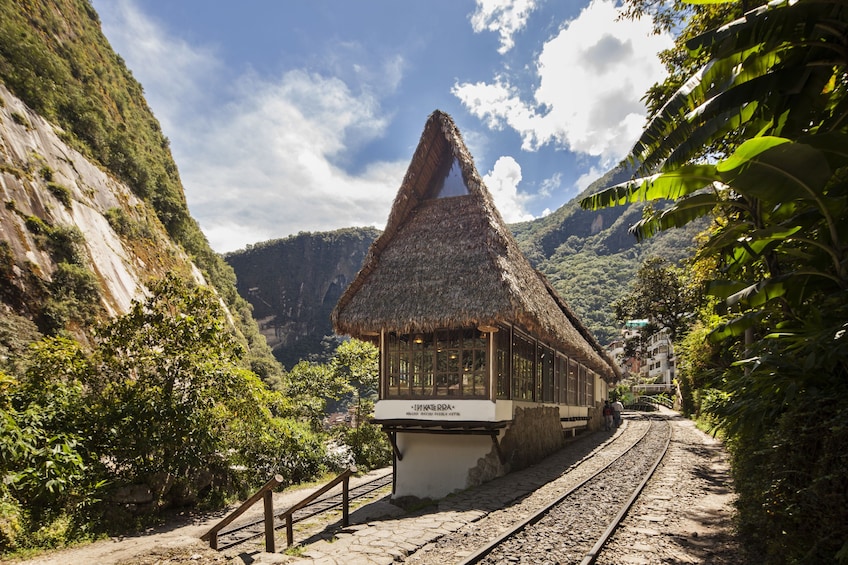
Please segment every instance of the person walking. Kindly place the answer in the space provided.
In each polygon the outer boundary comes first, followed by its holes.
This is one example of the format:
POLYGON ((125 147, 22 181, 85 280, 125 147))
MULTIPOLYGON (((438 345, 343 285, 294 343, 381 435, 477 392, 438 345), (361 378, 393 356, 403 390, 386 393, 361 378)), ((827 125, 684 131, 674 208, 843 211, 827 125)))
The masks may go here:
POLYGON ((623 409, 623 405, 617 397, 612 404, 614 425, 616 428, 620 426, 621 422, 621 416, 623 409))
POLYGON ((604 418, 604 430, 609 432, 612 428, 613 422, 613 410, 608 400, 606 400, 603 409, 602 414, 604 418))

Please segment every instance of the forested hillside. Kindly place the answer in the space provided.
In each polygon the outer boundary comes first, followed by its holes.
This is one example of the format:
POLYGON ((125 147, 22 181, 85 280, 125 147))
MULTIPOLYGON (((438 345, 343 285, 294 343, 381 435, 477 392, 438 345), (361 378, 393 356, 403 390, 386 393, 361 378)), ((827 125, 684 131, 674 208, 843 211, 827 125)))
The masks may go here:
POLYGON ((643 203, 594 211, 581 209, 578 201, 586 195, 627 180, 632 172, 620 166, 593 183, 582 193, 545 218, 511 226, 521 249, 529 257, 536 268, 545 274, 555 288, 603 345, 620 335, 620 323, 614 319, 612 303, 624 295, 641 264, 650 257, 661 257, 675 264, 692 254, 694 236, 706 226, 706 221, 698 222, 681 229, 668 231, 655 238, 640 243, 629 231, 630 227, 642 217, 643 203))
MULTIPOLYGON (((98 17, 87 0, 0 0, 0 293, 0 554, 57 546, 107 534, 117 534, 156 522, 169 507, 219 507, 279 474, 292 484, 349 464, 359 452, 328 453, 329 432, 322 425, 326 401, 352 390, 349 365, 360 362, 362 375, 374 374, 375 352, 365 344, 320 366, 301 365, 299 376, 289 379, 259 332, 249 304, 238 294, 232 269, 211 248, 188 211, 177 169, 158 123, 145 102, 141 87, 101 33, 98 17)), ((380 436, 366 426, 337 440, 339 446, 369 445, 369 463, 385 465, 380 436)))
MULTIPOLYGON (((581 209, 577 200, 584 195, 629 178, 629 170, 616 169, 595 182, 581 195, 544 218, 510 226, 521 248, 536 268, 543 272, 581 319, 594 333, 601 343, 606 343, 619 335, 620 325, 614 318, 612 302, 622 297, 643 261, 657 255, 674 263, 690 255, 694 236, 706 223, 700 222, 680 230, 673 230, 640 244, 627 229, 641 217, 643 205, 592 211, 581 209)), ((325 337, 333 335, 329 314, 340 294, 359 269, 370 244, 380 232, 371 228, 350 228, 328 233, 303 233, 289 238, 256 244, 245 250, 227 254, 226 259, 236 272, 239 292, 251 303, 260 327, 275 355, 286 367, 293 367, 299 360, 322 354, 326 344, 325 337)))

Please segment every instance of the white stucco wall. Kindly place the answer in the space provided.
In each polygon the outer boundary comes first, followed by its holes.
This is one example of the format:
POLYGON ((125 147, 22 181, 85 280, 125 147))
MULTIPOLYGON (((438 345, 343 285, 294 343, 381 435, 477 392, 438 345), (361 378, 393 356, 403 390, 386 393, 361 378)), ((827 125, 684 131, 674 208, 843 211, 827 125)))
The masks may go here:
POLYGON ((420 498, 440 499, 454 492, 468 487, 469 471, 477 466, 479 459, 485 457, 493 448, 492 438, 487 435, 464 435, 409 433, 397 433, 398 446, 404 458, 397 462, 395 497, 413 496, 420 498))
POLYGON ((455 421, 495 421, 496 413, 496 403, 488 400, 456 400, 449 398, 437 398, 435 399, 400 400, 379 400, 375 406, 375 418, 379 420, 388 419, 396 419, 433 420, 450 422, 455 421))

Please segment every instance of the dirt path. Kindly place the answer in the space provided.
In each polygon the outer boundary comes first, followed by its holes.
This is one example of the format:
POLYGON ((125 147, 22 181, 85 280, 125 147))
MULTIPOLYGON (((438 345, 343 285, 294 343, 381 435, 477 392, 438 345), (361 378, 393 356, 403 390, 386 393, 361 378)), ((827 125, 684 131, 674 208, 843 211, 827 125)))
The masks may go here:
MULTIPOLYGON (((136 535, 118 537, 48 553, 26 560, 0 560, 4 564, 27 565, 166 565, 188 563, 199 565, 212 564, 255 564, 278 563, 286 558, 281 554, 268 554, 256 549, 241 549, 222 552, 211 550, 206 542, 199 540, 202 535, 239 505, 235 504, 226 510, 195 516, 187 515, 179 516, 168 524, 142 532, 136 535)), ((274 509, 284 510, 322 487, 318 486, 293 488, 274 494, 274 509)), ((351 487, 392 472, 390 468, 384 468, 351 479, 351 487)), ((258 503, 237 522, 259 519, 262 517, 262 504, 258 503)))

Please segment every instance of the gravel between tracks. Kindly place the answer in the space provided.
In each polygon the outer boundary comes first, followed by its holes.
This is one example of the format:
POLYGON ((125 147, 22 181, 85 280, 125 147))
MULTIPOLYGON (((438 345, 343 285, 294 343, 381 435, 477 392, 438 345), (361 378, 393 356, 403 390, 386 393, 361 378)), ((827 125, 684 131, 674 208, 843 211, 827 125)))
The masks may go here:
POLYGON ((734 501, 728 456, 719 441, 697 429, 692 421, 676 416, 668 454, 597 560, 597 565, 651 565, 664 564, 743 565, 755 562, 755 558, 745 555, 733 529, 734 501))
POLYGON ((671 433, 669 422, 653 418, 650 422, 639 421, 636 425, 646 432, 628 451, 610 465, 577 489, 570 491, 564 489, 554 497, 555 505, 541 508, 547 510, 538 522, 527 526, 492 551, 480 563, 496 565, 513 563, 531 565, 579 564, 642 481, 663 451, 671 433), (566 499, 559 499, 567 494, 566 499))

